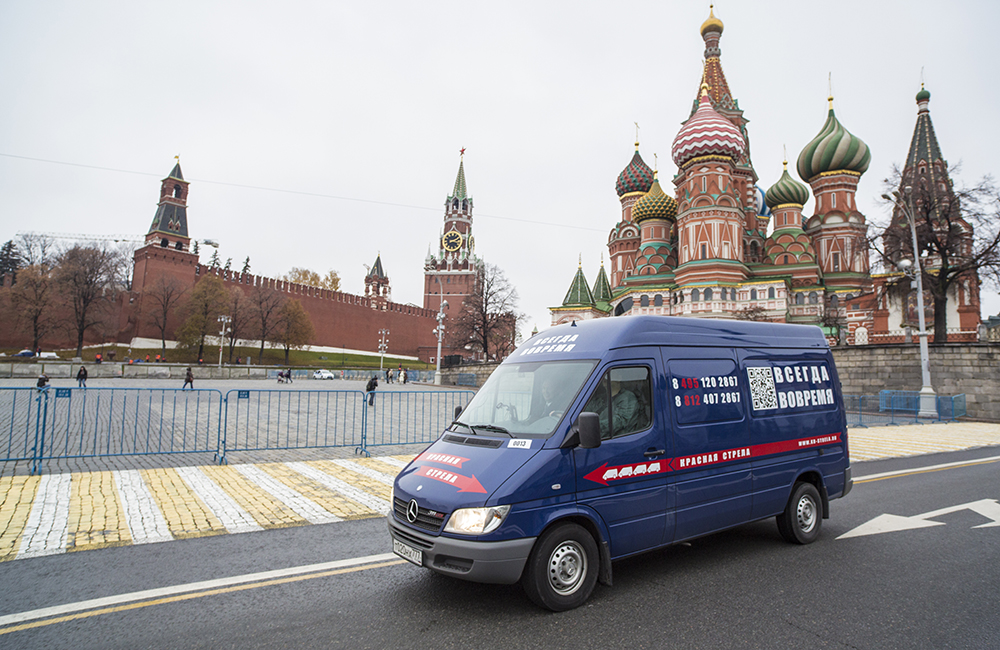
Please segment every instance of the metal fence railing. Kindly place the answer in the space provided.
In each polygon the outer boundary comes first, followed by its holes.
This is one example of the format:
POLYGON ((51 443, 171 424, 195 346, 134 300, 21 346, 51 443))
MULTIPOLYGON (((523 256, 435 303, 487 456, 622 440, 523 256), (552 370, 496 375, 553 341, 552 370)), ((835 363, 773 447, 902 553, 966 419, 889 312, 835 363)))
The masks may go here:
POLYGON ((219 448, 224 462, 226 451, 250 451, 328 447, 363 447, 363 438, 365 415, 365 393, 361 391, 287 390, 231 390, 226 393, 219 448))
POLYGON ((932 421, 943 421, 954 420, 967 414, 965 394, 950 396, 936 396, 936 416, 932 418, 919 418, 919 391, 881 391, 878 396, 868 395, 844 395, 848 426, 896 425, 932 421))
POLYGON ((475 391, 389 391, 368 393, 366 421, 363 447, 415 443, 432 442, 455 419, 455 407, 465 407, 474 395, 475 391))
POLYGON ((0 461, 29 461, 31 474, 41 471, 41 461, 58 459, 204 452, 213 453, 216 460, 225 464, 227 452, 338 447, 354 447, 356 452, 368 455, 368 446, 432 442, 453 421, 456 407, 465 407, 475 392, 448 390, 407 391, 231 390, 224 395, 218 390, 115 388, 0 388, 0 461))

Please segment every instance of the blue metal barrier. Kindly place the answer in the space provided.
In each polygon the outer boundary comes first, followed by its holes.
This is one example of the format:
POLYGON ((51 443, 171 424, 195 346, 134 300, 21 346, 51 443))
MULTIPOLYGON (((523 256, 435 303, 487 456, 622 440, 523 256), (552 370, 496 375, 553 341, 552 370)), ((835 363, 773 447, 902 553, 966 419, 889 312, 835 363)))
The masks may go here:
POLYGON ((368 394, 366 424, 361 452, 368 455, 367 447, 372 446, 433 442, 455 418, 455 406, 465 407, 476 393, 472 391, 447 391, 374 391, 368 394))
POLYGON ((225 396, 223 424, 220 430, 220 463, 225 461, 226 451, 249 451, 356 446, 359 450, 363 449, 366 410, 365 405, 365 393, 361 391, 292 390, 229 390, 225 396))
POLYGON ((845 407, 849 426, 891 425, 912 424, 921 422, 954 420, 967 414, 966 407, 966 396, 962 394, 951 396, 936 396, 936 418, 919 418, 919 391, 883 391, 877 396, 860 396, 844 395, 845 407))
POLYGON ((219 417, 221 409, 221 392, 217 390, 90 388, 47 388, 41 389, 0 388, 0 426, 7 435, 0 453, 0 460, 31 460, 31 473, 39 472, 41 460, 176 453, 213 452, 218 450, 219 417))

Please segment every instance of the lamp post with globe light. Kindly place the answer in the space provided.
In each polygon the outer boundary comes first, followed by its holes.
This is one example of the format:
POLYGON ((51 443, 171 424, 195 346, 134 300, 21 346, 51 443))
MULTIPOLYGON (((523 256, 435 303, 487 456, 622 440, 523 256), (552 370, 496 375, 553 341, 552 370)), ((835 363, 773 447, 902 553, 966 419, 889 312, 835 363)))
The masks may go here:
POLYGON ((434 383, 436 385, 441 385, 441 372, 440 374, 442 341, 445 329, 444 322, 445 316, 444 309, 449 306, 447 301, 443 300, 440 305, 439 310, 436 316, 438 324, 433 331, 437 337, 437 345, 436 368, 434 383))
POLYGON ((905 202, 898 191, 893 191, 892 197, 883 193, 882 198, 895 204, 901 211, 905 219, 909 222, 912 239, 914 262, 903 258, 897 265, 902 272, 909 277, 916 280, 917 305, 919 332, 918 331, 921 363, 922 386, 920 392, 918 417, 932 418, 937 416, 936 395, 931 385, 929 354, 925 321, 922 276, 922 267, 919 254, 919 247, 915 221, 912 206, 912 187, 907 185, 903 189, 906 196, 905 202))

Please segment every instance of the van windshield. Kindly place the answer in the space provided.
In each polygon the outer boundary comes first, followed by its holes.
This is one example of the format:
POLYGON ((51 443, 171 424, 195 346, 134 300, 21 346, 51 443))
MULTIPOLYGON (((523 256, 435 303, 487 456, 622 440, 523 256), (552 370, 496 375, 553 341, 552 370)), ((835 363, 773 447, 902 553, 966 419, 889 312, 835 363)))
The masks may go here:
POLYGON ((450 430, 490 435, 507 433, 513 437, 545 437, 551 435, 596 365, 596 360, 575 360, 571 361, 506 363, 498 367, 453 424, 450 430))

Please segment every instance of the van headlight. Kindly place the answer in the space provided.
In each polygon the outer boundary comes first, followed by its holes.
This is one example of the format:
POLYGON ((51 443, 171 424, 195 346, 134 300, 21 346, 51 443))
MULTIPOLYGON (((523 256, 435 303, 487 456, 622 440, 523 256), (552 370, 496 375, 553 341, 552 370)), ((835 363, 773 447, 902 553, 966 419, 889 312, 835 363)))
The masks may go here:
POLYGON ((510 510, 510 505, 489 507, 469 508, 459 509, 453 512, 444 530, 453 533, 469 535, 479 535, 491 532, 500 526, 510 510))

